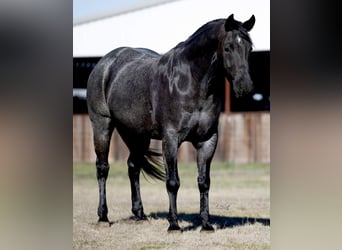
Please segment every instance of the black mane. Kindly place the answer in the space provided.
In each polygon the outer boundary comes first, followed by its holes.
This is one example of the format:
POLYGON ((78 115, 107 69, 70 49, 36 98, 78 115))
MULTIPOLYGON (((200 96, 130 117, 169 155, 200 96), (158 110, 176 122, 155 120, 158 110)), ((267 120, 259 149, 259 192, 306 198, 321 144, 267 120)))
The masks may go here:
POLYGON ((217 31, 218 32, 220 28, 223 24, 225 20, 226 19, 217 19, 207 23, 202 26, 192 34, 189 38, 182 42, 178 44, 175 48, 188 45, 194 42, 194 41, 198 39, 198 37, 203 35, 203 33, 207 33, 205 34, 208 38, 214 31, 216 36, 217 35, 218 35, 217 31))
MULTIPOLYGON (((226 19, 216 19, 211 21, 210 21, 199 28, 190 36, 184 41, 179 43, 175 48, 178 48, 190 45, 194 42, 198 43, 200 39, 198 39, 203 37, 203 35, 207 38, 219 38, 219 35, 221 27, 225 23, 226 19)), ((239 24, 240 24, 236 30, 243 39, 252 44, 253 44, 251 39, 247 31, 242 27, 242 23, 240 21, 239 24)))

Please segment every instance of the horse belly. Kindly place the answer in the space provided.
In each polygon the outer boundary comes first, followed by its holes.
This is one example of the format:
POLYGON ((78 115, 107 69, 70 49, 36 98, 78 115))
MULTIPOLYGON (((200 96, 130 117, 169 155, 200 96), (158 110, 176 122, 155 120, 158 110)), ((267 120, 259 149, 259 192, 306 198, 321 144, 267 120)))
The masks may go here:
POLYGON ((143 133, 148 133, 151 129, 151 107, 150 103, 148 87, 146 81, 139 80, 138 78, 133 76, 129 78, 117 79, 117 82, 112 83, 113 85, 110 91, 110 95, 108 99, 109 107, 111 115, 114 119, 117 126, 120 126, 127 130, 131 132, 142 134, 143 133))

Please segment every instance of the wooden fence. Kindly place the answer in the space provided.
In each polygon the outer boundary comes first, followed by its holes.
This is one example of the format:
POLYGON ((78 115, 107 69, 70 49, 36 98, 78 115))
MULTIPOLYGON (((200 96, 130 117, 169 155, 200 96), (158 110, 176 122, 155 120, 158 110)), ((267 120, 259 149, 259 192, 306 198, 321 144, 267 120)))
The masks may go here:
MULTIPOLYGON (((213 161, 226 161, 234 163, 270 163, 270 112, 238 112, 240 113, 221 114, 219 125, 219 141, 213 161)), ((95 156, 92 138, 93 136, 90 121, 88 115, 73 115, 73 162, 95 162, 95 156)), ((112 137, 109 160, 110 162, 121 161, 126 161, 129 153, 127 148, 115 130, 112 137)), ((185 161, 183 162, 195 161, 196 157, 196 153, 191 143, 184 142, 181 146, 178 156, 178 161, 185 161)), ((150 147, 156 149, 160 149, 161 145, 160 141, 152 140, 150 147)))

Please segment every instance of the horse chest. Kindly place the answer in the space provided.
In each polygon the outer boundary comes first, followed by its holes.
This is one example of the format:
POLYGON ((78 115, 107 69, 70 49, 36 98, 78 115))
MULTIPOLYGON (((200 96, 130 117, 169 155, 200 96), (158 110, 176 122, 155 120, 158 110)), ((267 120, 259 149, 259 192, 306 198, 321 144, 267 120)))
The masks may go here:
POLYGON ((180 122, 179 131, 181 137, 185 140, 189 140, 191 141, 195 139, 203 139, 210 135, 214 129, 215 131, 215 127, 217 123, 218 117, 215 112, 207 111, 196 111, 188 115, 187 118, 183 116, 180 122))

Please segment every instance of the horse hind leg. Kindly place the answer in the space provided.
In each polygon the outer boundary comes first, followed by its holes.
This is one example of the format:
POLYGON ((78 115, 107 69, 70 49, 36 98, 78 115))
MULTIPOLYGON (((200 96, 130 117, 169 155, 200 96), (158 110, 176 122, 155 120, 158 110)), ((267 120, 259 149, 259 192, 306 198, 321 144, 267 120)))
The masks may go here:
POLYGON ((123 131, 119 131, 121 136, 130 150, 130 154, 127 162, 128 168, 128 173, 130 181, 131 188, 132 212, 134 215, 134 219, 139 221, 148 219, 144 213, 143 205, 140 192, 140 174, 141 170, 150 177, 161 180, 165 179, 165 175, 161 169, 162 165, 158 165, 158 161, 154 157, 158 155, 157 153, 154 153, 148 150, 150 142, 150 140, 148 137, 136 135, 133 140, 130 136, 126 136, 130 133, 124 133, 123 131))
POLYGON ((114 127, 111 122, 110 118, 101 116, 96 118, 97 119, 92 119, 93 130, 94 136, 94 144, 96 156, 96 170, 99 189, 99 200, 98 211, 97 211, 99 219, 97 220, 100 222, 109 222, 107 215, 108 215, 108 212, 106 196, 106 182, 108 175, 109 169, 110 167, 108 161, 108 157, 111 137, 114 127))
POLYGON ((144 163, 144 159, 142 155, 136 155, 132 152, 129 157, 127 162, 128 168, 128 173, 130 181, 131 189, 132 210, 131 210, 134 215, 134 220, 138 221, 147 219, 146 215, 144 213, 143 205, 142 203, 140 191, 140 175, 141 167, 144 163))

